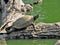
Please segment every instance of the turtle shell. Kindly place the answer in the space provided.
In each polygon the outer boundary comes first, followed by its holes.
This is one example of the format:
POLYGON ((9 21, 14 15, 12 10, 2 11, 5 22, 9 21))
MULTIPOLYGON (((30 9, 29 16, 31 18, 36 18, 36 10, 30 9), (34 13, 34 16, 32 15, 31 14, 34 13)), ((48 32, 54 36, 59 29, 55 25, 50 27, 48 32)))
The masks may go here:
POLYGON ((32 24, 32 22, 34 22, 33 16, 26 15, 18 19, 13 23, 13 27, 19 29, 26 27, 32 24))

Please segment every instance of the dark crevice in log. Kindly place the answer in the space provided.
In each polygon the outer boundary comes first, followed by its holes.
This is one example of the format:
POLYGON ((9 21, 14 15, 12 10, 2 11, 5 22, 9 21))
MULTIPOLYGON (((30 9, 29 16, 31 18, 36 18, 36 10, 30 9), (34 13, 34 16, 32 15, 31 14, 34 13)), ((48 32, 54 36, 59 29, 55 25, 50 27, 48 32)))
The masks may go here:
POLYGON ((4 0, 5 4, 7 4, 9 0, 4 0))

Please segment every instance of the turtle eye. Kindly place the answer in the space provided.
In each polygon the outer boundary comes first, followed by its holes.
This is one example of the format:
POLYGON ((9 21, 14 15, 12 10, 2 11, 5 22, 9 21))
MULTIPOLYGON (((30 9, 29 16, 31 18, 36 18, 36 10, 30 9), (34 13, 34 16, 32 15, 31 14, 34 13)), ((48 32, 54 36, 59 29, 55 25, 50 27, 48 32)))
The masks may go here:
POLYGON ((9 0, 4 0, 5 4, 7 4, 9 0))

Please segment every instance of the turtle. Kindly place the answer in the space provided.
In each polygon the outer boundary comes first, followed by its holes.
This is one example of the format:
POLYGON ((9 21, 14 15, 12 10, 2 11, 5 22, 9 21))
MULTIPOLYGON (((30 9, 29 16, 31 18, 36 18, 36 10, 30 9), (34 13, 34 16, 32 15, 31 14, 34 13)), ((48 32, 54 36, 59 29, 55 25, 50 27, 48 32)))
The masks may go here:
POLYGON ((5 27, 7 24, 11 22, 10 20, 10 22, 6 22, 5 24, 1 26, 0 30, 3 30, 4 28, 6 29, 7 33, 17 30, 25 30, 28 26, 32 25, 34 28, 35 31, 34 21, 39 17, 39 14, 35 15, 37 16, 27 15, 25 15, 19 18, 14 22, 13 20, 12 23, 13 24, 9 27, 7 27, 5 28, 5 27))

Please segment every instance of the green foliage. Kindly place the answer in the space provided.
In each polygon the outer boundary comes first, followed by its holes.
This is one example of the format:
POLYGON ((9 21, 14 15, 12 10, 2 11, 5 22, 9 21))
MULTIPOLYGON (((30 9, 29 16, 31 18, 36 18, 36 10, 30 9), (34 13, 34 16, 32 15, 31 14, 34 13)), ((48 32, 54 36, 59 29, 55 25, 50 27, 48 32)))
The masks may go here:
MULTIPOLYGON (((60 20, 60 0, 43 0, 43 1, 42 5, 38 4, 37 5, 33 5, 34 9, 33 13, 32 11, 31 13, 30 11, 31 15, 35 15, 39 13, 40 14, 42 15, 38 18, 39 19, 35 21, 36 23, 41 22, 51 23, 54 22, 59 22, 60 20)), ((35 1, 36 0, 22 0, 26 3, 31 3, 35 1)), ((28 13, 28 14, 29 14, 30 13, 28 13)))

